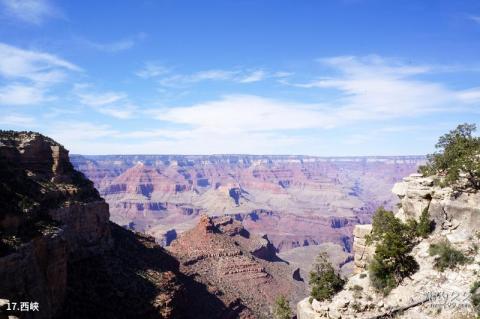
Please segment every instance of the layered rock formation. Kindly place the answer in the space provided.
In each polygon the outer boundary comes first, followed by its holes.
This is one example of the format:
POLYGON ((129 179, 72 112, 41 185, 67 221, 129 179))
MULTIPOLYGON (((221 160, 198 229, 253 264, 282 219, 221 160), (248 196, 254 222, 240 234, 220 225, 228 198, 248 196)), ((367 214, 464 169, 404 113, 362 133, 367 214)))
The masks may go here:
MULTIPOLYGON (((181 237, 173 247, 174 255, 159 246, 151 236, 132 232, 109 221, 108 204, 101 198, 91 182, 73 168, 68 158, 68 151, 52 140, 37 133, 0 131, 0 199, 2 206, 0 213, 0 317, 15 316, 22 318, 189 318, 210 319, 257 318, 266 313, 278 293, 284 293, 294 299, 304 290, 303 283, 293 280, 293 270, 276 256, 275 249, 266 236, 251 234, 238 222, 229 217, 202 220, 198 226, 181 237), (19 306, 21 302, 38 302, 39 311, 6 310, 15 303, 19 306)), ((146 175, 131 176, 143 187, 131 189, 130 177, 124 176, 118 179, 119 190, 125 189, 147 197, 172 191, 169 187, 158 189, 156 183, 164 177, 148 170, 146 175)), ((136 169, 146 171, 140 165, 136 169)))
MULTIPOLYGON (((391 209, 395 199, 389 190, 401 177, 413 172, 424 159, 423 157, 391 157, 327 158, 303 156, 259 156, 237 155, 196 156, 153 155, 134 155, 130 156, 72 156, 75 166, 93 180, 110 206, 113 221, 156 237, 158 242, 168 244, 180 234, 196 225, 202 213, 217 217, 228 213, 241 221, 249 232, 262 236, 266 234, 278 252, 328 242, 338 244, 338 254, 351 253, 353 228, 355 224, 368 223, 375 208, 381 205, 391 209)), ((315 249, 307 249, 313 253, 315 249)))
POLYGON ((372 224, 366 224, 364 225, 356 225, 353 231, 353 241, 354 263, 354 273, 359 273, 366 269, 373 256, 375 252, 375 248, 371 245, 367 245, 366 240, 366 236, 370 234, 372 230, 372 224))
POLYGON ((395 216, 405 220, 409 218, 417 219, 426 208, 435 224, 435 230, 428 238, 421 240, 411 253, 420 266, 418 271, 409 278, 405 278, 400 286, 392 290, 387 297, 376 291, 370 286, 365 264, 374 251, 374 247, 365 249, 364 236, 370 231, 368 226, 357 226, 354 232, 355 265, 359 273, 350 278, 344 290, 337 295, 329 302, 318 303, 315 299, 310 305, 308 298, 299 303, 297 308, 299 319, 334 318, 383 318, 395 315, 396 318, 475 318, 477 309, 472 306, 470 289, 473 283, 479 280, 480 264, 480 255, 477 248, 480 243, 480 191, 454 191, 450 188, 441 188, 434 185, 433 178, 413 174, 394 186, 393 191, 399 198, 402 204, 395 216), (446 269, 443 273, 434 268, 434 256, 429 256, 429 245, 447 240, 457 249, 467 256, 470 262, 455 269, 446 269))
POLYGON ((332 243, 321 243, 323 244, 305 246, 285 251, 279 254, 279 257, 284 260, 289 262, 290 265, 298 270, 298 276, 307 283, 309 279, 309 274, 312 268, 318 255, 323 252, 327 253, 328 257, 330 261, 337 271, 339 271, 342 275, 346 276, 351 274, 353 270, 352 255, 342 249, 340 245, 332 243))
POLYGON ((249 317, 254 315, 268 318, 272 316, 271 307, 279 295, 288 296, 292 301, 296 301, 305 291, 304 283, 294 279, 294 270, 275 255, 271 248, 267 238, 257 237, 248 233, 239 223, 228 217, 213 219, 204 214, 196 227, 186 232, 173 242, 170 248, 172 252, 181 262, 181 270, 188 274, 194 274, 227 304, 241 303, 246 307, 241 313, 240 317, 249 317))
MULTIPOLYGON (((69 261, 101 253, 111 246, 110 235, 108 206, 94 188, 92 183, 74 170, 68 159, 68 152, 59 144, 39 134, 33 133, 1 132, 0 134, 0 197, 2 204, 0 215, 0 296, 17 302, 24 301, 35 301, 40 303, 43 311, 35 314, 35 318, 51 318, 61 308, 67 289, 67 266, 69 261)), ((31 312, 26 317, 33 316, 31 312)))

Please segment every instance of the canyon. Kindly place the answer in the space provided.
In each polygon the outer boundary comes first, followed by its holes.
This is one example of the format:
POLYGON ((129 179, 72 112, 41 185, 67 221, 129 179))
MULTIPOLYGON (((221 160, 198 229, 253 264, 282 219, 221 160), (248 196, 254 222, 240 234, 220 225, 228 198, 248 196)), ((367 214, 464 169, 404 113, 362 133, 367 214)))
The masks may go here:
MULTIPOLYGON (((250 233, 260 236, 266 236, 277 252, 283 254, 286 261, 295 262, 296 252, 285 253, 300 248, 299 254, 310 260, 316 255, 323 244, 332 243, 327 249, 345 257, 337 263, 341 266, 346 265, 345 273, 351 272, 353 229, 355 225, 368 223, 374 210, 381 205, 391 209, 397 200, 389 189, 403 177, 414 172, 426 159, 421 156, 356 157, 272 156, 248 155, 117 155, 93 156, 71 155, 73 165, 92 180, 102 196, 110 205, 111 220, 124 227, 149 234, 164 246, 169 246, 179 235, 195 226, 203 213, 209 216, 230 216, 241 223, 250 233)), ((306 272, 307 266, 302 266, 302 273, 306 272)))
POLYGON ((425 177, 420 174, 411 174, 393 186, 392 193, 398 197, 399 203, 394 215, 402 221, 413 220, 419 221, 423 211, 427 211, 434 226, 433 232, 427 236, 419 238, 411 253, 418 265, 418 270, 406 278, 390 292, 386 294, 374 288, 370 279, 371 275, 368 265, 376 253, 375 243, 366 244, 366 236, 372 233, 372 225, 356 225, 354 232, 355 269, 342 290, 330 300, 319 301, 306 298, 297 304, 297 315, 298 319, 343 318, 358 318, 362 319, 379 318, 423 318, 427 319, 478 318, 479 310, 477 297, 479 293, 478 289, 480 268, 480 256, 478 249, 480 242, 480 191, 469 189, 454 189, 450 187, 440 187, 435 181, 435 176, 425 177), (430 246, 447 242, 461 254, 466 257, 467 261, 445 269, 436 268, 437 257, 431 253, 430 246))
POLYGON ((167 251, 157 244, 154 237, 127 229, 110 221, 109 205, 100 195, 91 181, 73 167, 67 150, 52 139, 35 132, 0 131, 0 198, 2 205, 0 216, 0 318, 170 318, 240 318, 247 319, 271 317, 271 307, 279 293, 283 293, 294 303, 302 298, 305 292, 305 282, 296 275, 296 269, 278 257, 276 250, 266 236, 259 236, 246 230, 240 221, 228 216, 212 217, 205 214, 199 216, 196 226, 180 235, 167 251), (37 303, 39 311, 24 311, 14 305, 37 303))
POLYGON ((293 306, 307 295, 308 270, 319 251, 326 251, 337 269, 347 276, 359 265, 352 263, 354 228, 369 222, 373 211, 378 206, 394 207, 394 197, 388 190, 403 176, 415 170, 424 159, 420 157, 336 158, 246 156, 109 156, 93 157, 70 155, 64 147, 48 137, 32 132, 0 131, 0 198, 3 204, 0 221, 0 317, 35 318, 230 318, 270 318, 276 298, 284 294, 293 306), (21 301, 38 302, 42 310, 38 313, 7 310, 7 305, 21 301))

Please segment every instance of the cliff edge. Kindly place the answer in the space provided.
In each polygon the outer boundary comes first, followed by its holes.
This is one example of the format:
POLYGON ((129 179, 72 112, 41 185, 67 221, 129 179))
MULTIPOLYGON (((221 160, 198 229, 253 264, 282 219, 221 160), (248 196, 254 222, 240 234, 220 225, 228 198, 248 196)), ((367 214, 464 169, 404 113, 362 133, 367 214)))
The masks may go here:
MULTIPOLYGON (((108 206, 95 189, 92 183, 80 173, 74 170, 68 158, 68 152, 63 146, 40 134, 31 132, 0 131, 0 199, 2 206, 0 213, 0 297, 16 302, 38 302, 42 310, 35 314, 35 318, 51 318, 58 312, 65 298, 67 290, 67 263, 101 253, 111 246, 108 206)), ((34 316, 32 312, 21 317, 34 316)))
POLYGON ((399 198, 400 202, 396 217, 404 221, 411 219, 419 220, 422 212, 427 211, 435 226, 432 234, 426 238, 420 239, 411 252, 419 266, 418 271, 406 278, 386 296, 371 287, 367 266, 375 252, 375 246, 367 245, 365 236, 371 232, 371 225, 357 225, 354 231, 355 275, 351 276, 343 290, 329 301, 321 302, 307 298, 297 304, 298 319, 337 318, 385 318, 393 316, 398 318, 476 318, 477 308, 473 301, 478 293, 474 285, 480 278, 480 256, 478 249, 480 242, 480 195, 479 191, 457 190, 447 187, 435 186, 433 177, 423 177, 419 174, 412 174, 395 185, 392 190, 399 198), (447 268, 440 270, 436 266, 438 256, 432 255, 431 247, 448 241, 452 248, 465 258, 465 262, 459 264, 453 269, 447 268))

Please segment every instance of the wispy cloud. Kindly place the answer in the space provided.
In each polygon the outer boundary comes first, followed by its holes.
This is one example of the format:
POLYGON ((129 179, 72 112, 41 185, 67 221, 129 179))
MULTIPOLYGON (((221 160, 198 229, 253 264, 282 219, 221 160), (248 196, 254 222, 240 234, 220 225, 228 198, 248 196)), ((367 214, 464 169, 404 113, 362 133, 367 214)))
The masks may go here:
POLYGON ((3 9, 3 14, 14 19, 17 19, 23 22, 30 24, 39 25, 49 18, 59 17, 63 16, 59 9, 54 6, 47 0, 0 0, 0 4, 3 9))
POLYGON ((135 105, 130 102, 126 93, 122 92, 108 91, 100 92, 93 89, 92 85, 88 84, 76 84, 74 87, 73 93, 78 97, 81 104, 89 106, 94 110, 100 113, 120 119, 128 119, 133 117, 137 113, 138 109, 135 105))
POLYGON ((454 111, 453 105, 460 106, 464 104, 460 97, 461 91, 454 91, 439 83, 416 79, 415 76, 429 73, 433 69, 429 66, 418 66, 405 64, 396 60, 385 59, 379 56, 357 57, 337 57, 318 60, 323 64, 334 69, 339 75, 321 78, 305 83, 290 84, 294 86, 313 89, 332 90, 339 94, 338 100, 330 102, 336 105, 337 112, 342 120, 367 120, 400 117, 409 117, 431 112, 454 111))
POLYGON ((108 125, 104 124, 93 123, 87 122, 63 122, 61 123, 57 123, 53 126, 46 129, 47 133, 58 141, 72 143, 80 141, 89 141, 102 138, 111 136, 119 133, 108 125))
POLYGON ((4 43, 0 43, 0 77, 9 83, 0 87, 0 105, 24 105, 35 104, 49 100, 54 99, 54 96, 49 96, 48 92, 51 87, 65 80, 69 72, 80 72, 81 68, 70 62, 51 54, 38 51, 21 49, 4 43))
POLYGON ((65 75, 65 71, 81 71, 81 68, 70 62, 51 54, 33 50, 25 50, 4 43, 0 43, 0 76, 7 78, 13 79, 17 78, 26 79, 36 82, 57 82, 62 80, 65 75))
POLYGON ((114 41, 108 42, 99 42, 86 39, 82 38, 78 38, 79 42, 84 45, 95 50, 111 53, 115 53, 131 49, 140 41, 144 39, 147 36, 143 33, 139 33, 139 34, 114 41))
POLYGON ((45 89, 33 86, 28 86, 20 84, 12 84, 0 87, 0 105, 28 105, 37 104, 45 101, 52 100, 52 97, 45 97, 45 89))
MULTIPOLYGON (((434 67, 426 65, 413 65, 394 59, 383 58, 378 56, 356 57, 347 57, 341 56, 317 61, 331 70, 328 77, 322 77, 303 83, 291 83, 287 84, 295 87, 327 93, 331 98, 322 103, 306 103, 269 98, 253 95, 228 95, 221 98, 187 106, 150 110, 149 114, 158 120, 176 125, 183 129, 143 131, 133 132, 131 137, 160 140, 162 145, 169 145, 180 152, 183 148, 179 145, 190 145, 193 149, 197 149, 196 145, 202 145, 203 149, 214 152, 234 151, 232 144, 239 147, 236 151, 243 151, 243 146, 253 152, 261 153, 275 150, 269 143, 283 149, 288 145, 306 145, 310 135, 301 134, 307 129, 313 136, 318 136, 327 129, 346 127, 359 124, 374 123, 378 125, 387 120, 399 120, 421 118, 426 115, 462 112, 475 112, 475 103, 480 102, 480 91, 477 87, 469 90, 452 89, 440 83, 418 78, 435 71, 434 67), (175 141, 171 146, 169 140, 175 141)), ((365 134, 356 134, 348 138, 357 141, 366 141, 365 134)), ((375 136, 392 132, 385 129, 377 131, 375 136)), ((414 129, 396 126, 398 130, 414 129)))
POLYGON ((242 69, 238 68, 230 69, 208 69, 186 74, 175 72, 174 68, 166 66, 157 62, 145 62, 144 66, 135 72, 136 75, 142 78, 149 79, 156 79, 161 86, 174 88, 177 87, 183 87, 206 81, 223 81, 237 83, 252 83, 262 81, 268 78, 282 78, 290 76, 292 73, 284 72, 279 72, 271 73, 259 68, 250 68, 242 69))
POLYGON ((325 127, 331 125, 334 119, 321 110, 323 106, 298 103, 290 103, 278 100, 249 95, 230 95, 218 100, 201 103, 186 107, 180 107, 150 111, 153 116, 159 120, 182 124, 190 125, 195 128, 200 128, 206 131, 219 132, 235 131, 235 132, 280 130, 297 129, 317 127, 325 127))
POLYGON ((142 78, 148 79, 149 78, 153 78, 166 74, 170 72, 170 69, 161 64, 157 63, 159 62, 154 62, 150 61, 144 64, 142 68, 141 68, 135 72, 136 75, 142 78))
POLYGON ((94 92, 88 91, 91 85, 87 84, 76 84, 74 88, 74 92, 79 98, 81 103, 90 106, 98 107, 96 106, 102 106, 118 102, 125 99, 128 96, 122 92, 115 92, 111 91, 103 92, 94 92))
POLYGON ((260 81, 266 78, 267 75, 265 71, 261 70, 257 70, 252 72, 251 73, 246 75, 238 80, 241 83, 251 83, 260 81))
POLYGON ((468 18, 473 21, 479 24, 480 24, 480 16, 478 15, 469 15, 468 18))
POLYGON ((23 115, 15 114, 7 114, 9 115, 4 115, 0 117, 0 125, 12 126, 17 127, 21 127, 23 128, 28 127, 30 128, 35 125, 35 121, 32 117, 23 115))
POLYGON ((205 81, 225 81, 237 83, 251 83, 261 81, 265 79, 269 76, 266 71, 261 69, 247 70, 232 70, 212 69, 210 70, 205 70, 188 74, 168 74, 158 80, 159 84, 166 87, 182 87, 205 81))

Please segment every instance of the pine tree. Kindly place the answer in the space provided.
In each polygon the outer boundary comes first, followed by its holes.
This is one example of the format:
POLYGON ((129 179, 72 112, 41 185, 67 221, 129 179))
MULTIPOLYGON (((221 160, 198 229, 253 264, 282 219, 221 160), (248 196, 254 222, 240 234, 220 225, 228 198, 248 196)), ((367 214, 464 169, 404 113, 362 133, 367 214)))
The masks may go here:
POLYGON ((310 278, 309 283, 311 286, 311 297, 319 301, 329 299, 343 288, 345 281, 341 277, 335 270, 332 265, 329 261, 326 253, 322 252, 318 256, 311 272, 310 273, 310 278))
POLYGON ((279 295, 281 296, 278 296, 275 302, 274 313, 276 319, 290 319, 292 315, 292 313, 290 307, 289 302, 285 296, 283 295, 279 295))

